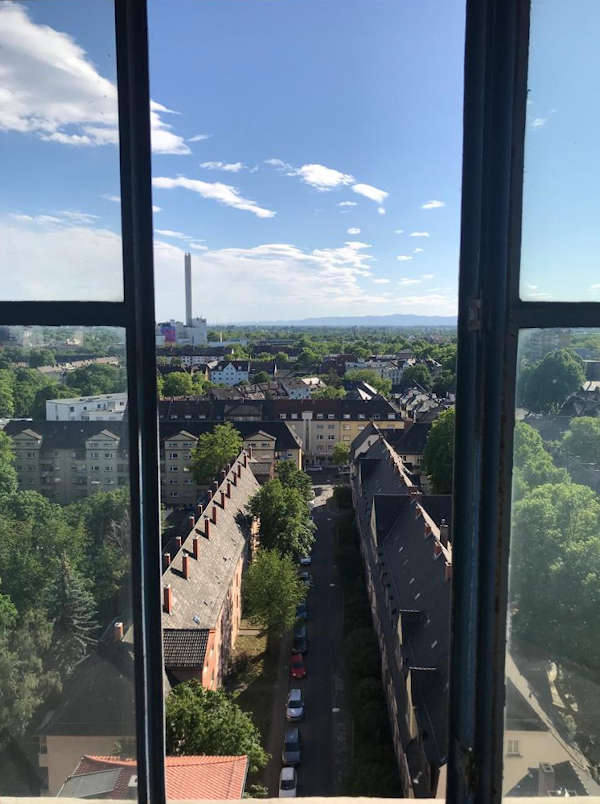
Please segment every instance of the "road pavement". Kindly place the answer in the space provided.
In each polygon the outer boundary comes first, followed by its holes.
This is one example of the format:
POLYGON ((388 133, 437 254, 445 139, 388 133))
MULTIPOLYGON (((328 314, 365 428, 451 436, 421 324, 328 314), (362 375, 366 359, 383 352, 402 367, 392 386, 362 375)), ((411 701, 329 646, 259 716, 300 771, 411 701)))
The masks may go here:
POLYGON ((284 731, 287 725, 285 721, 285 703, 288 691, 293 685, 302 688, 305 700, 305 719, 299 724, 302 738, 302 762, 298 769, 299 785, 298 794, 302 796, 329 796, 340 795, 349 762, 350 721, 344 686, 342 645, 343 607, 342 591, 335 566, 334 543, 336 514, 332 498, 333 486, 319 483, 317 476, 313 480, 317 489, 321 489, 314 499, 313 516, 317 529, 311 567, 312 585, 307 598, 309 613, 307 624, 308 635, 307 678, 301 681, 289 679, 289 653, 281 655, 282 669, 274 696, 274 715, 268 749, 275 755, 267 770, 270 793, 276 796, 284 731))

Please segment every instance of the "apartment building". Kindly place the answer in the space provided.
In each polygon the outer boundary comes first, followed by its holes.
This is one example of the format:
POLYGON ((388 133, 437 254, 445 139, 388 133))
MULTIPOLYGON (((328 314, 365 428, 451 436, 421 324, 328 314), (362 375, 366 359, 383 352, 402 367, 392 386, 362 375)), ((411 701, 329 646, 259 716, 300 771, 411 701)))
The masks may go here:
POLYGON ((122 393, 103 394, 91 396, 84 396, 65 399, 51 399, 46 401, 46 421, 121 421, 125 414, 127 406, 127 392, 122 393))
POLYGON ((165 670, 170 685, 193 678, 199 679, 206 688, 215 689, 221 686, 239 630, 242 607, 241 586, 243 572, 258 532, 258 523, 247 516, 246 505, 260 487, 252 471, 250 456, 243 450, 236 460, 221 473, 220 481, 215 481, 189 522, 190 530, 185 538, 175 537, 163 546, 163 643, 165 670))
POLYGON ((265 422, 282 421, 291 428, 298 438, 305 462, 326 465, 331 463, 335 444, 341 443, 349 446, 359 433, 372 420, 393 429, 401 429, 406 425, 401 415, 393 405, 381 397, 376 399, 300 400, 285 399, 263 400, 238 400, 234 401, 186 399, 162 400, 159 405, 159 416, 161 421, 182 421, 189 430, 187 422, 209 420, 215 422, 228 421, 237 422, 254 422, 266 430, 265 422))
POLYGON ((246 382, 249 380, 250 366, 250 362, 246 360, 225 360, 217 363, 217 365, 210 369, 210 382, 217 384, 223 384, 229 386, 236 385, 241 382, 246 382))

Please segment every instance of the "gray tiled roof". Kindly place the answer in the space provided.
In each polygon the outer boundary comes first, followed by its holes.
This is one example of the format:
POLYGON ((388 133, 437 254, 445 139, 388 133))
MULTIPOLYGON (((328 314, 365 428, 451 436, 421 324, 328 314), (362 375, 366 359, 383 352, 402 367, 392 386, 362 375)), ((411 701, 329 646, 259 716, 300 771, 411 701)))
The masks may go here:
POLYGON ((178 629, 164 628, 163 633, 163 651, 165 667, 169 669, 203 667, 208 642, 209 630, 197 628, 185 629, 178 629))

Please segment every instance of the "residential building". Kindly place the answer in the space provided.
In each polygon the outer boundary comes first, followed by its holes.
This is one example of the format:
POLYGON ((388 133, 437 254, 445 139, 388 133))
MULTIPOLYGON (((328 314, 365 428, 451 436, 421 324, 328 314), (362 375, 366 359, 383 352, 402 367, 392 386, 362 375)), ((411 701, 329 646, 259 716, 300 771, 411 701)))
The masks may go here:
POLYGON ((414 359, 399 361, 392 356, 378 356, 365 360, 359 360, 347 361, 345 364, 345 371, 362 370, 369 370, 373 371, 383 379, 391 380, 392 384, 396 384, 400 382, 405 368, 415 363, 414 359))
POLYGON ((429 432, 431 428, 431 422, 418 422, 408 423, 402 431, 394 430, 382 429, 382 433, 400 457, 407 468, 412 472, 419 473, 420 471, 424 452, 429 432))
MULTIPOLYGON (((98 491, 109 491, 128 484, 128 450, 126 421, 110 423, 12 420, 3 428, 13 441, 16 467, 20 488, 37 490, 53 501, 65 504, 98 491)), ((211 431, 218 422, 185 421, 178 423, 170 421, 160 423, 161 473, 161 497, 172 505, 195 505, 202 490, 195 482, 190 471, 191 453, 200 434, 211 431)), ((253 422, 241 421, 235 425, 242 436, 245 448, 254 452, 253 464, 255 474, 262 483, 272 477, 279 461, 290 460, 300 469, 302 465, 302 446, 297 435, 286 423, 278 421, 253 422)))
POLYGON ((447 754, 450 603, 452 568, 452 546, 448 535, 451 518, 451 497, 443 495, 424 496, 414 484, 401 459, 381 434, 365 451, 359 451, 355 459, 352 489, 373 622, 380 648, 382 678, 401 783, 400 796, 436 797, 441 778, 443 784, 447 754))
POLYGON ((258 531, 258 525, 245 511, 250 499, 260 487, 252 471, 250 457, 245 450, 238 457, 221 475, 197 509, 197 519, 191 515, 189 532, 186 538, 173 538, 163 546, 163 647, 166 676, 171 685, 193 678, 199 679, 205 688, 214 689, 220 687, 230 659, 240 625, 242 606, 241 592, 242 574, 258 531))
POLYGON ((123 419, 127 406, 127 392, 106 394, 77 397, 66 399, 51 399, 46 401, 46 421, 119 421, 123 419))
POLYGON ((241 382, 245 382, 249 381, 250 364, 248 360, 225 360, 219 362, 216 366, 210 369, 210 381, 216 384, 223 384, 229 386, 236 385, 241 382))
MULTIPOLYGON (((168 800, 233 800, 242 798, 248 769, 248 756, 165 756, 165 773, 166 793, 168 800)), ((120 800, 137 799, 137 764, 135 759, 124 759, 114 756, 97 756, 83 755, 71 776, 67 778, 58 795, 63 798, 87 798, 120 800)))

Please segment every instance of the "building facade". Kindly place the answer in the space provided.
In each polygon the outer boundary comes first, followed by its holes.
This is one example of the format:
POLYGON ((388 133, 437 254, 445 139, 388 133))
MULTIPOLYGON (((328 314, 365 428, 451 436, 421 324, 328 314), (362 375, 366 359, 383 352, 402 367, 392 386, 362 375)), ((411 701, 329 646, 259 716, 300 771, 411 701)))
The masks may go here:
POLYGON ((214 367, 210 369, 210 382, 217 384, 223 384, 229 386, 234 386, 241 382, 249 382, 250 365, 249 361, 237 360, 230 361, 221 361, 214 367))
POLYGON ((69 399, 52 399, 46 401, 46 421, 119 421, 123 419, 127 406, 127 392, 77 397, 69 399))

